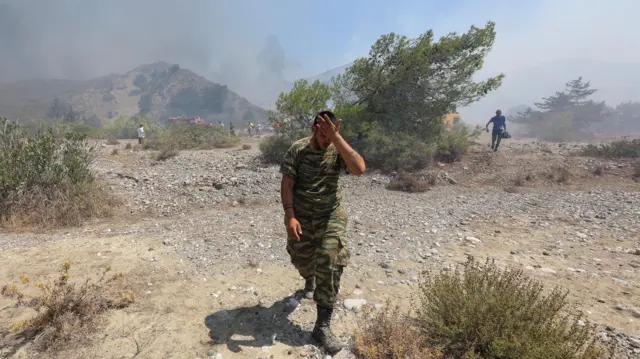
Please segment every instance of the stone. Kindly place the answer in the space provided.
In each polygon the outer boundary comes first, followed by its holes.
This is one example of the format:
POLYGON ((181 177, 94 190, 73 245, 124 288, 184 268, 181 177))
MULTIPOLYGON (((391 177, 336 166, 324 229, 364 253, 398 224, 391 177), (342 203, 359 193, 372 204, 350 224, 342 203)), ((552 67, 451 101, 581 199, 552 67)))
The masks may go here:
POLYGON ((356 298, 358 299, 345 299, 343 303, 344 307, 348 310, 354 311, 358 312, 357 311, 361 310, 362 306, 366 304, 368 302, 364 299, 356 298))

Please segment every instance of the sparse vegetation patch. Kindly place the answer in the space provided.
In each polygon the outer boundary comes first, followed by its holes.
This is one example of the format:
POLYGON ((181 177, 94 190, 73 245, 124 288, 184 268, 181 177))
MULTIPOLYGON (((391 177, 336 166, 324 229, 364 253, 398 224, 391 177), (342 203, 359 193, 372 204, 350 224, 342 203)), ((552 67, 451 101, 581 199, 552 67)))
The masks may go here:
POLYGON ((16 284, 5 285, 1 291, 1 296, 15 301, 16 306, 32 309, 36 314, 30 319, 12 324, 10 328, 13 334, 21 343, 32 342, 38 349, 55 351, 66 348, 70 342, 86 340, 87 336, 96 326, 99 322, 100 315, 109 309, 120 309, 126 307, 135 301, 135 293, 125 288, 122 281, 124 276, 120 274, 110 275, 111 268, 106 268, 98 279, 94 281, 87 280, 79 286, 70 281, 70 274, 71 262, 66 261, 62 266, 58 276, 53 283, 35 282, 24 274, 19 278, 24 288, 20 289, 16 284), (35 292, 35 295, 29 295, 28 292, 35 292))
POLYGON ((40 229, 51 227, 78 225, 88 218, 110 216, 121 201, 96 181, 91 165, 97 153, 94 146, 89 145, 85 134, 65 132, 55 127, 41 129, 32 135, 28 135, 21 127, 4 119, 0 119, 0 197, 0 226, 36 226, 40 229))

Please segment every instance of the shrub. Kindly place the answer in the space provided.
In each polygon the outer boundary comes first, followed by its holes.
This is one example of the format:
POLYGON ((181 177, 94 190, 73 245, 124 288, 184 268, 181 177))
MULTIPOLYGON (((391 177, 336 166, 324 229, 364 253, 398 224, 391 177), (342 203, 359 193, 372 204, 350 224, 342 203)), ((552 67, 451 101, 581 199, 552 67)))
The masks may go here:
POLYGON ((252 148, 251 145, 245 144, 243 144, 242 147, 243 150, 250 150, 252 148))
POLYGON ((131 143, 127 143, 125 146, 126 151, 127 150, 131 150, 133 146, 132 145, 131 143))
POLYGON ((260 142, 259 147, 261 154, 261 159, 263 163, 280 165, 286 152, 296 140, 303 138, 309 134, 302 132, 298 132, 294 134, 284 134, 281 136, 271 136, 267 137, 260 142))
POLYGON ((499 269, 492 260, 483 265, 476 263, 472 257, 465 264, 450 272, 443 272, 435 276, 429 276, 421 285, 421 304, 418 315, 427 346, 443 346, 445 354, 455 357, 470 357, 510 359, 530 358, 535 359, 585 359, 600 358, 602 353, 595 345, 594 326, 588 324, 581 326, 576 324, 582 317, 566 314, 566 293, 556 288, 545 296, 540 283, 523 275, 523 271, 518 269, 499 269))
POLYGON ((603 175, 605 171, 603 166, 597 166, 594 171, 594 175, 598 176, 602 176, 603 175))
POLYGON ((227 148, 235 146, 242 140, 238 137, 234 137, 223 131, 214 127, 199 125, 175 124, 162 131, 157 131, 152 135, 148 136, 143 145, 145 149, 172 149, 185 150, 194 149, 203 150, 217 148, 227 148))
POLYGON ((469 148, 479 136, 481 132, 480 128, 476 126, 475 130, 471 131, 465 126, 460 127, 452 131, 444 131, 438 141, 434 156, 434 159, 441 162, 450 163, 458 161, 467 153, 469 148))
POLYGON ((22 341, 33 341, 37 348, 45 350, 54 350, 63 349, 73 340, 86 338, 88 330, 98 324, 99 315, 109 309, 115 309, 124 308, 135 301, 135 293, 130 290, 125 290, 122 284, 123 274, 116 274, 107 278, 110 268, 106 268, 99 279, 93 282, 87 280, 79 287, 69 282, 71 263, 68 261, 63 264, 59 277, 51 284, 43 283, 34 283, 25 275, 20 277, 22 284, 28 288, 35 288, 39 294, 34 297, 29 297, 14 284, 3 286, 1 293, 3 297, 15 300, 17 306, 32 308, 36 313, 33 318, 22 322, 13 324, 11 328, 15 335, 22 341))
POLYGON ((434 141, 424 141, 413 135, 401 133, 389 134, 376 130, 372 130, 360 140, 350 141, 353 147, 361 153, 365 159, 369 168, 381 170, 382 172, 401 171, 416 171, 428 167, 434 160, 448 163, 460 160, 467 153, 469 148, 481 132, 476 128, 473 132, 465 126, 460 126, 450 131, 443 131, 434 141))
POLYGON ((377 313, 369 307, 365 308, 362 318, 359 322, 359 326, 354 335, 354 354, 357 359, 429 359, 444 358, 438 350, 427 349, 424 345, 425 338, 419 327, 415 326, 415 320, 407 313, 402 313, 398 306, 392 307, 389 302, 377 313))
MULTIPOLYGON (((478 129, 471 131, 465 126, 460 126, 451 131, 444 131, 435 141, 424 141, 412 134, 400 133, 394 133, 390 134, 377 129, 372 129, 360 138, 351 133, 343 134, 348 140, 352 147, 364 157, 368 168, 388 173, 394 171, 407 171, 412 172, 426 168, 434 159, 443 162, 452 162, 460 160, 466 153, 480 133, 478 129)), ((260 143, 260 149, 263 162, 273 164, 279 164, 282 160, 284 154, 295 140, 309 135, 307 133, 299 132, 292 136, 288 135, 268 137, 260 143)))
POLYGON ((364 138, 360 141, 354 141, 353 147, 361 153, 367 162, 367 166, 373 169, 378 169, 383 172, 400 171, 413 171, 422 169, 427 167, 433 156, 434 148, 426 143, 417 139, 413 136, 399 133, 390 135, 376 131, 372 131, 364 138))
POLYGON ((633 166, 633 173, 632 177, 636 179, 640 178, 640 161, 636 161, 633 166))
POLYGON ((623 140, 614 141, 608 144, 602 144, 598 145, 590 144, 584 148, 583 153, 585 156, 611 158, 640 158, 640 139, 621 139, 623 140))
POLYGON ((391 190, 408 192, 411 193, 418 193, 425 192, 429 189, 429 185, 427 181, 417 179, 411 175, 404 172, 400 172, 395 178, 393 178, 387 186, 387 189, 391 190))
POLYGON ((111 155, 115 155, 114 156, 119 154, 119 152, 117 148, 114 148, 111 153, 111 155))
POLYGON ((109 216, 120 202, 96 182, 91 166, 96 154, 95 147, 88 144, 86 135, 72 132, 61 133, 58 128, 51 127, 38 130, 35 135, 27 135, 19 126, 4 119, 0 119, 0 194, 0 225, 36 225, 40 230, 52 226, 80 225, 85 218, 109 216))
POLYGON ((165 149, 154 155, 154 159, 157 161, 164 161, 171 158, 178 156, 179 152, 178 150, 171 148, 167 148, 169 149, 165 149))
POLYGON ((120 143, 118 139, 114 136, 109 136, 106 142, 107 145, 119 145, 120 143))

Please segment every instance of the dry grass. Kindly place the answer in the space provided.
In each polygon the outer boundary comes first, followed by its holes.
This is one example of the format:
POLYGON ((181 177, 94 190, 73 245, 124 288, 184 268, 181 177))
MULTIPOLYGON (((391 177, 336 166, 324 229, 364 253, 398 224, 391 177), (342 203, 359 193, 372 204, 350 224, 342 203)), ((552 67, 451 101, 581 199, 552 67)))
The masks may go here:
POLYGON ((520 187, 525 185, 525 179, 523 177, 519 176, 514 180, 514 186, 520 187))
POLYGON ((176 149, 169 148, 163 150, 159 152, 153 156, 154 160, 159 161, 164 161, 175 157, 179 155, 179 151, 176 149))
POLYGON ((107 218, 113 216, 122 204, 121 198, 117 197, 105 186, 94 183, 83 187, 50 189, 36 187, 24 193, 8 198, 11 210, 0 218, 0 227, 12 230, 28 229, 32 230, 43 231, 53 228, 73 226, 79 226, 87 220, 97 218, 107 218))
POLYGON ((111 151, 111 155, 114 156, 119 154, 119 152, 117 148, 115 148, 111 151))
POLYGON ((243 144, 242 147, 243 150, 250 150, 252 148, 251 145, 247 144, 243 144))
POLYGON ((420 180, 407 173, 402 172, 397 174, 397 176, 391 180, 387 186, 388 190, 400 191, 412 193, 417 193, 426 192, 430 187, 427 181, 420 180))
POLYGON ((126 144, 125 147, 126 150, 131 150, 133 147, 131 143, 130 142, 126 144))
POLYGON ((554 167, 551 172, 547 173, 547 178, 552 181, 558 183, 565 184, 569 183, 571 176, 571 171, 565 166, 561 166, 557 167, 554 167))
POLYGON ((115 137, 112 136, 108 138, 106 142, 107 145, 119 145, 120 143, 120 141, 115 137))
POLYGON ((429 177, 427 181, 427 184, 432 187, 436 185, 437 183, 437 175, 433 173, 431 173, 430 172, 429 177))
POLYGON ((36 312, 35 316, 28 320, 10 325, 14 342, 21 346, 29 342, 33 343, 36 349, 44 351, 56 351, 68 347, 70 343, 86 341, 90 333, 99 325, 98 317, 109 309, 118 309, 126 307, 135 301, 135 292, 126 289, 122 282, 123 274, 117 274, 107 277, 111 268, 106 268, 98 280, 92 282, 88 280, 78 286, 69 282, 71 264, 68 260, 62 266, 59 277, 52 283, 33 282, 30 278, 24 275, 19 278, 27 290, 35 290, 37 294, 33 296, 28 296, 14 284, 6 285, 2 288, 1 294, 6 298, 13 299, 18 307, 30 308, 36 312))
POLYGON ((260 262, 258 258, 250 258, 247 263, 250 268, 258 268, 260 266, 260 262))
POLYGON ((354 353, 356 358, 361 359, 429 359, 444 358, 440 350, 425 348, 424 343, 425 339, 419 327, 415 325, 415 319, 411 318, 409 313, 402 313, 398 306, 392 307, 389 302, 377 313, 370 306, 364 309, 364 314, 354 335, 354 353))
POLYGON ((594 169, 593 174, 597 176, 601 176, 604 175, 605 171, 604 167, 602 166, 598 166, 594 169))

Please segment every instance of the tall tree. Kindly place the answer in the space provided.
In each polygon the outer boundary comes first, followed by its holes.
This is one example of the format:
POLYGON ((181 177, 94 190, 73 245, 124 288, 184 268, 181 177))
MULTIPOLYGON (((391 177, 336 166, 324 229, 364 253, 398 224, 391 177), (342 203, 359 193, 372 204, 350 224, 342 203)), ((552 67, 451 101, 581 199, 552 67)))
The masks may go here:
POLYGON ((473 81, 473 75, 483 66, 484 58, 492 47, 496 35, 494 22, 488 22, 484 28, 472 26, 468 32, 463 34, 451 33, 436 41, 431 30, 414 39, 392 33, 384 35, 372 46, 368 56, 357 60, 343 74, 336 77, 332 87, 336 106, 340 109, 348 109, 352 113, 359 114, 355 130, 362 131, 372 127, 377 127, 388 133, 412 133, 424 139, 432 138, 438 135, 441 128, 442 118, 445 114, 455 111, 458 106, 466 106, 482 98, 489 92, 500 86, 504 75, 500 74, 479 82, 473 81))
POLYGON ((580 132, 588 131, 593 125, 610 117, 610 112, 604 102, 596 102, 588 98, 598 90, 591 87, 591 83, 580 77, 566 83, 564 91, 557 91, 554 95, 543 98, 541 102, 534 103, 536 108, 530 108, 511 118, 511 121, 527 125, 531 133, 543 139, 557 141, 568 139, 580 132))

